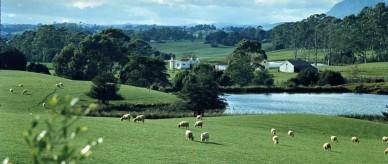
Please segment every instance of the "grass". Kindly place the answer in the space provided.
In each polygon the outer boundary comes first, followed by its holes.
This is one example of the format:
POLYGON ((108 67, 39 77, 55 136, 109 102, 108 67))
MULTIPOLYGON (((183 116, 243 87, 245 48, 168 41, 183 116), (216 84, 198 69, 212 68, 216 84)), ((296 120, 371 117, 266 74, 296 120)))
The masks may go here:
POLYGON ((204 44, 204 42, 200 40, 195 40, 197 41, 169 41, 165 43, 152 43, 151 46, 163 52, 176 54, 177 58, 181 58, 187 56, 194 56, 198 57, 202 60, 204 61, 215 62, 224 62, 226 58, 226 56, 232 53, 234 49, 234 47, 221 46, 217 47, 212 47, 208 44, 204 44))
POLYGON ((281 85, 288 80, 292 78, 296 77, 297 73, 291 73, 279 72, 278 69, 271 69, 270 68, 269 73, 273 75, 273 80, 274 78, 275 85, 281 85))
MULTIPOLYGON (((291 49, 284 49, 282 50, 271 51, 267 52, 267 53, 269 61, 282 61, 292 59, 296 58, 295 57, 295 50, 291 49)), ((301 53, 302 52, 298 52, 298 54, 297 58, 299 58, 313 62, 314 60, 315 62, 315 53, 312 51, 308 51, 301 53)), ((318 51, 318 61, 320 62, 325 59, 324 58, 325 55, 324 52, 320 51, 318 51)))
POLYGON ((352 70, 356 67, 358 67, 358 74, 359 76, 370 77, 383 77, 388 78, 388 62, 381 62, 377 63, 370 63, 353 65, 339 66, 324 66, 319 69, 324 70, 331 70, 341 72, 341 74, 347 77, 350 77, 352 74, 352 70))
MULTIPOLYGON (((23 111, 33 105, 40 107, 40 103, 44 97, 52 92, 56 89, 56 94, 63 95, 69 95, 79 97, 83 101, 96 101, 85 95, 90 90, 91 82, 87 81, 77 81, 65 79, 59 77, 35 73, 18 71, 6 71, 0 70, 0 101, 1 106, 0 111, 6 110, 7 111, 23 111), (63 82, 65 87, 61 89, 56 88, 55 84, 59 82, 63 82), (21 95, 22 89, 27 89, 32 95, 21 95), (14 94, 9 93, 10 88, 15 89, 14 94), (24 84, 23 88, 15 86, 20 83, 24 84), (14 104, 19 104, 21 105, 14 106, 14 104)), ((180 100, 176 96, 169 94, 155 91, 147 89, 124 85, 121 85, 119 93, 124 99, 117 101, 112 101, 113 104, 129 103, 136 104, 147 104, 170 103, 175 102, 180 100)))

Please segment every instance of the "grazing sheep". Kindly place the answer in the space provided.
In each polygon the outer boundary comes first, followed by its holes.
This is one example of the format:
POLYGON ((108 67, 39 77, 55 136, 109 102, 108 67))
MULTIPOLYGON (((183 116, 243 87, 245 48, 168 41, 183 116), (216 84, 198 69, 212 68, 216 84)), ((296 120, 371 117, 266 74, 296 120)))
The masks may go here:
POLYGON ((201 142, 208 142, 209 140, 209 133, 207 132, 203 132, 205 133, 202 133, 200 137, 201 137, 201 142))
POLYGON ((28 90, 26 89, 24 89, 22 93, 24 95, 28 93, 28 90))
POLYGON ((131 116, 128 112, 128 114, 124 114, 120 119, 121 121, 126 120, 130 121, 131 116))
POLYGON ((138 117, 137 115, 135 119, 134 117, 134 122, 136 122, 140 121, 144 123, 145 116, 143 115, 138 115, 138 117))
POLYGON ((202 115, 197 115, 196 118, 198 120, 202 120, 202 115))
POLYGON ((59 84, 54 84, 57 86, 55 87, 61 88, 59 84))
POLYGON ((338 140, 337 136, 331 136, 330 138, 331 142, 334 142, 332 143, 337 142, 338 144, 338 140))
POLYGON ((388 154, 388 148, 386 148, 384 152, 384 154, 388 154))
POLYGON ((181 127, 188 129, 189 127, 189 122, 187 121, 180 121, 182 122, 178 123, 178 128, 183 128, 181 127))
POLYGON ((193 132, 189 130, 186 130, 185 135, 187 140, 192 140, 193 142, 194 139, 193 132))
POLYGON ((274 143, 274 144, 278 144, 279 142, 279 137, 275 135, 275 137, 274 135, 272 139, 274 143))
POLYGON ((201 121, 196 121, 194 127, 201 127, 202 129, 203 123, 202 121, 201 121))
POLYGON ((14 92, 13 88, 11 88, 9 89, 10 93, 13 93, 14 92))
POLYGON ((18 87, 23 87, 25 85, 22 84, 18 84, 18 87))
POLYGON ((289 129, 288 134, 290 137, 294 137, 294 131, 290 130, 289 129))
POLYGON ((382 137, 382 142, 384 143, 388 142, 388 137, 387 136, 383 136, 385 137, 382 137))
POLYGON ((352 137, 351 139, 353 144, 354 143, 358 143, 356 144, 360 143, 360 141, 358 137, 352 137))
POLYGON ((331 151, 331 144, 329 143, 324 143, 323 146, 323 150, 326 151, 328 150, 331 151))
POLYGON ((44 108, 46 108, 46 103, 44 101, 42 104, 43 109, 44 108))
POLYGON ((61 82, 58 83, 60 87, 64 87, 64 84, 61 82))
POLYGON ((273 136, 276 135, 276 129, 272 128, 271 131, 271 133, 273 136))

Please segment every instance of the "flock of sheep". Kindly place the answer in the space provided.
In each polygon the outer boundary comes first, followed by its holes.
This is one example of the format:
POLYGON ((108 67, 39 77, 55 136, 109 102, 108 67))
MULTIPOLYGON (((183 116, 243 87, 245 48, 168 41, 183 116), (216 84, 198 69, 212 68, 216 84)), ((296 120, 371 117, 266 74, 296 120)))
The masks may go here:
MULTIPOLYGON (((25 95, 29 94, 29 91, 27 89, 23 89, 21 93, 24 95, 25 95)), ((14 88, 10 88, 9 91, 11 94, 14 94, 16 89, 14 91, 14 88)), ((22 88, 25 86, 22 84, 18 84, 17 87, 22 88)))
MULTIPOLYGON (((330 142, 327 142, 322 145, 324 151, 331 151, 332 146, 331 143, 339 143, 338 142, 338 137, 336 136, 331 136, 330 138, 331 144, 330 142)), ((275 144, 279 144, 279 136, 278 138, 276 129, 272 128, 271 131, 270 131, 273 137, 272 138, 273 143, 275 144)), ((358 144, 360 143, 360 139, 357 137, 353 136, 352 138, 351 136, 351 142, 354 144, 358 144)), ((293 130, 289 130, 288 132, 288 136, 293 137, 295 136, 295 134, 293 130)), ((387 136, 383 136, 385 137, 382 137, 382 142, 384 143, 388 143, 388 138, 387 136)), ((384 151, 384 154, 388 154, 388 149, 387 147, 384 151)))

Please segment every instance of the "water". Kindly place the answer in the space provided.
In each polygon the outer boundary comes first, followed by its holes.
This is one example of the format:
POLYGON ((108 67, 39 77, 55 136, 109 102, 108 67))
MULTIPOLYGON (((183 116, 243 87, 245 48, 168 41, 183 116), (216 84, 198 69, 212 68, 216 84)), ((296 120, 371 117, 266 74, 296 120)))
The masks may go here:
POLYGON ((227 94, 222 97, 228 102, 228 107, 225 113, 231 114, 276 113, 299 113, 322 114, 328 115, 351 114, 381 114, 382 111, 388 111, 386 107, 388 103, 388 95, 358 94, 349 93, 343 94, 297 94, 277 93, 275 94, 227 94))

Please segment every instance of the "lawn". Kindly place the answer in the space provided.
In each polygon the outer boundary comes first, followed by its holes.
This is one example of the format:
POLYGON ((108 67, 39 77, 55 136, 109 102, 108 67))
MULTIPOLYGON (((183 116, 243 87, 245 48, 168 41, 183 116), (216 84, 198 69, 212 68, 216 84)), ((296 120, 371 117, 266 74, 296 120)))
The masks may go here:
MULTIPOLYGON (((81 135, 82 139, 77 144, 85 143, 89 139, 94 139, 98 137, 104 137, 104 143, 93 150, 92 158, 83 163, 352 163, 367 163, 382 164, 388 162, 388 156, 384 156, 383 151, 388 145, 381 142, 381 137, 388 134, 388 125, 383 123, 371 122, 331 116, 310 115, 302 114, 274 114, 272 115, 247 115, 204 118, 204 127, 200 129, 192 128, 195 118, 146 120, 144 124, 125 121, 121 122, 118 118, 83 117, 78 124, 88 126, 89 131, 81 135), (195 141, 185 141, 184 136, 184 129, 178 129, 175 124, 185 119, 191 123, 191 128, 194 133, 195 141), (339 137, 339 143, 333 144, 332 152, 323 152, 322 144, 329 141, 331 134, 339 137), (270 128, 277 128, 280 139, 280 145, 274 145, 271 140, 270 128), (206 131, 210 133, 210 143, 198 143, 200 133, 206 131), (353 145, 349 139, 353 136, 360 136, 361 144, 353 145), (291 138, 286 135, 289 129, 295 130, 296 138, 291 138)), ((43 118, 48 117, 48 111, 37 106, 29 111, 29 107, 39 103, 42 97, 54 89, 55 83, 61 81, 65 84, 65 88, 56 92, 60 95, 82 96, 88 90, 90 82, 73 81, 51 76, 15 71, 0 71, 0 144, 0 159, 8 157, 16 163, 31 163, 28 149, 22 138, 22 133, 27 130, 34 115, 39 115, 43 118), (33 95, 21 95, 19 89, 14 86, 19 83, 23 83, 25 88, 30 89, 33 95), (12 94, 8 92, 9 87, 15 87, 16 93, 12 94)), ((175 96, 145 89, 126 86, 122 86, 121 93, 127 98, 123 101, 135 103, 153 103, 178 100, 175 96)))
POLYGON ((204 44, 202 40, 198 40, 194 41, 169 41, 165 43, 152 43, 151 46, 163 52, 169 53, 173 53, 174 54, 179 58, 190 56, 194 56, 198 57, 202 60, 212 62, 224 62, 226 58, 226 56, 232 53, 234 49, 234 47, 229 47, 220 45, 219 47, 212 47, 208 44, 204 44))

